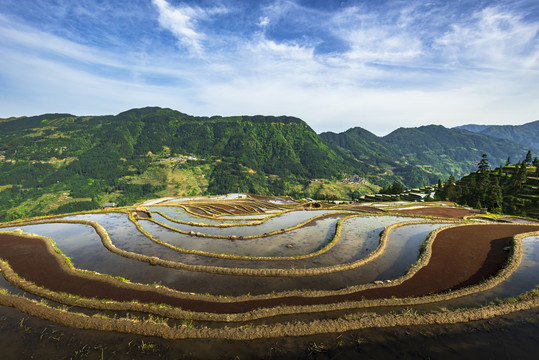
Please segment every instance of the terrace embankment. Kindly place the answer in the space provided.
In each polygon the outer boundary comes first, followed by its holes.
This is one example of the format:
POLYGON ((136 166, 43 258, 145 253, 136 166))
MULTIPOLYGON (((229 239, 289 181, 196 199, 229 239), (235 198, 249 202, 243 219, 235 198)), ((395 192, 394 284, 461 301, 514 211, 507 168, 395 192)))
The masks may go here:
POLYGON ((59 292, 64 292, 90 298, 94 297, 124 301, 136 300, 147 303, 151 302, 168 304, 192 311, 214 313, 240 313, 259 308, 269 308, 282 305, 306 305, 329 304, 366 299, 418 297, 434 293, 457 289, 478 283, 499 272, 507 260, 509 252, 504 249, 516 234, 539 231, 539 226, 488 224, 490 225, 471 225, 452 227, 439 232, 432 246, 432 255, 427 265, 419 270, 410 278, 398 285, 373 288, 345 294, 324 296, 290 296, 242 301, 220 301, 215 299, 207 301, 168 296, 154 291, 149 287, 134 288, 127 286, 117 286, 112 282, 105 282, 94 277, 83 276, 61 264, 62 258, 52 250, 44 238, 21 236, 13 234, 0 234, 0 257, 8 261, 14 271, 24 278, 46 288, 59 292))
POLYGON ((370 206, 354 205, 348 205, 342 208, 349 210, 359 211, 363 212, 374 213, 386 212, 386 210, 375 207, 370 206))
POLYGON ((406 209, 396 210, 392 210, 392 212, 404 215, 416 215, 431 216, 447 218, 456 218, 456 219, 479 214, 479 210, 473 210, 460 208, 442 207, 424 207, 420 208, 406 209))

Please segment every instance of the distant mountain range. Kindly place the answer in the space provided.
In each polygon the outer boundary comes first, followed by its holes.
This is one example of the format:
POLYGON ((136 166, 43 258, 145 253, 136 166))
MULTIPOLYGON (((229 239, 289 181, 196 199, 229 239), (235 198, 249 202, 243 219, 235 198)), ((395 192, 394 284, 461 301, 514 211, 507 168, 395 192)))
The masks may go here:
POLYGON ((487 135, 495 138, 504 139, 523 144, 532 148, 539 149, 539 120, 521 125, 476 125, 472 124, 459 126, 455 128, 467 130, 471 132, 487 135))
POLYGON ((319 134, 334 150, 344 156, 348 155, 360 162, 376 167, 385 174, 391 173, 398 177, 406 186, 415 186, 429 182, 433 183, 439 178, 446 178, 450 175, 460 177, 476 169, 483 153, 487 154, 491 164, 495 166, 504 164, 508 156, 515 160, 524 158, 528 149, 538 155, 539 151, 535 148, 509 140, 495 138, 491 136, 462 129, 451 129, 438 125, 431 125, 415 128, 400 128, 383 137, 379 137, 361 128, 353 128, 339 134, 328 132, 319 134))
POLYGON ((400 128, 381 138, 358 126, 338 134, 327 132, 318 135, 301 119, 286 116, 278 117, 267 116, 197 117, 169 109, 150 107, 130 110, 113 116, 76 116, 68 114, 45 114, 40 116, 0 119, 0 218, 12 217, 94 207, 104 200, 127 204, 158 194, 173 193, 177 187, 186 194, 214 194, 240 191, 262 194, 289 194, 300 196, 314 179, 333 179, 336 183, 345 175, 357 175, 373 184, 387 186, 395 181, 409 187, 433 184, 440 178, 447 179, 451 174, 460 177, 476 169, 482 154, 486 152, 492 165, 504 164, 509 155, 514 162, 524 158, 529 149, 536 157, 539 153, 531 139, 524 141, 524 133, 532 133, 539 122, 511 128, 512 140, 502 139, 489 135, 499 127, 468 127, 476 132, 433 125, 414 128, 400 128), (179 156, 191 155, 197 161, 182 161, 179 156), (19 215, 11 207, 20 203, 28 204, 18 208, 19 215), (56 205, 52 206, 49 197, 54 193, 56 205))

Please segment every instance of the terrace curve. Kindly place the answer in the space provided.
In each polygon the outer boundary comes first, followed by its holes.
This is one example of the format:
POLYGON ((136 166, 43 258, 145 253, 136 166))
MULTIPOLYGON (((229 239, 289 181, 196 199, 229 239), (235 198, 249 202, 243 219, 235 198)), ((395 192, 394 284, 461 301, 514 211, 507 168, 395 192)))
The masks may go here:
POLYGON ((259 308, 271 308, 279 306, 305 306, 338 303, 368 299, 419 297, 452 289, 457 290, 484 280, 498 273, 507 258, 507 253, 504 249, 511 238, 516 234, 539 230, 539 226, 519 225, 489 225, 458 226, 440 230, 432 244, 432 254, 428 263, 414 274, 397 285, 391 286, 374 287, 349 293, 317 296, 302 295, 242 300, 229 299, 225 301, 214 300, 208 301, 179 298, 175 296, 166 296, 142 285, 137 290, 130 286, 120 285, 113 280, 104 283, 102 279, 91 279, 67 268, 61 262, 62 258, 55 252, 49 242, 40 237, 26 237, 23 242, 20 235, 2 233, 0 244, 0 256, 8 261, 14 272, 26 279, 53 291, 73 293, 86 297, 109 298, 122 302, 136 299, 142 302, 155 302, 178 306, 185 310, 200 312, 228 314, 240 313, 259 308), (465 239, 459 241, 459 247, 456 252, 452 245, 459 239, 465 239), (477 236, 475 241, 466 241, 471 235, 477 236), (459 265, 464 258, 466 266, 459 265), (448 246, 454 250, 447 252, 448 246))

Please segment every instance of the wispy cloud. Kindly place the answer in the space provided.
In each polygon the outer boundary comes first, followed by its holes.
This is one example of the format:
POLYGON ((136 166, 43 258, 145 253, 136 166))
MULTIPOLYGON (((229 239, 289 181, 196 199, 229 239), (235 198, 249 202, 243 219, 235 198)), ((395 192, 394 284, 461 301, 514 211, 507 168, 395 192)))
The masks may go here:
POLYGON ((269 16, 259 17, 259 21, 257 25, 261 27, 266 27, 270 22, 269 16))
POLYGON ((506 5, 482 6, 476 1, 426 3, 422 1, 388 2, 363 2, 353 6, 313 2, 308 5, 290 0, 258 2, 224 0, 220 2, 185 0, 153 0, 147 3, 109 2, 106 14, 97 9, 98 3, 60 1, 48 6, 41 1, 32 9, 30 0, 20 0, 8 6, 0 5, 0 78, 4 85, 0 98, 1 116, 24 114, 32 105, 36 110, 87 113, 112 113, 138 106, 161 105, 198 115, 269 114, 286 114, 302 117, 318 131, 329 130, 340 131, 352 126, 363 126, 377 133, 386 132, 398 126, 410 126, 434 122, 455 125, 465 122, 499 122, 510 119, 528 121, 536 119, 539 107, 533 95, 538 93, 539 15, 529 17, 522 9, 506 5))
POLYGON ((491 68, 512 69, 516 66, 537 67, 537 60, 539 49, 537 38, 539 34, 539 22, 525 23, 522 15, 505 11, 497 7, 489 7, 475 13, 468 22, 453 24, 450 30, 438 39, 436 43, 447 58, 453 59, 454 62, 477 67, 491 68))
POLYGON ((195 55, 202 55, 204 49, 202 43, 206 36, 202 31, 196 29, 197 22, 201 19, 207 18, 213 15, 218 14, 226 13, 227 9, 221 6, 204 9, 200 7, 193 7, 186 5, 176 6, 172 6, 165 0, 151 0, 157 8, 159 12, 159 22, 162 27, 172 32, 178 40, 180 45, 184 46, 191 50, 195 55))
MULTIPOLYGON (((152 0, 157 7, 159 12, 159 23, 165 28, 171 31, 178 39, 181 44, 186 45, 196 53, 201 53, 202 47, 200 43, 204 36, 204 35, 194 30, 194 22, 196 21, 197 11, 193 8, 187 6, 174 8, 169 5, 166 0, 152 0)), ((201 13, 200 9, 197 13, 201 13)))

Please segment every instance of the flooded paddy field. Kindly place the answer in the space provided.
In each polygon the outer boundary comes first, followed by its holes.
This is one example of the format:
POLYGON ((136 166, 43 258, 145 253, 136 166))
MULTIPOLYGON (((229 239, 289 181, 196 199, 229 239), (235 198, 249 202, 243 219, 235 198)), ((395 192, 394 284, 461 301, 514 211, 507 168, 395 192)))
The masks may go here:
POLYGON ((1 316, 5 324, 15 324, 10 332, 5 326, 0 329, 5 338, 13 339, 13 355, 25 340, 44 354, 55 347, 57 330, 74 339, 65 351, 81 351, 94 358, 123 346, 127 358, 172 354, 192 358, 223 358, 223 353, 212 347, 200 349, 207 335, 222 346, 225 353, 242 358, 278 358, 348 354, 374 354, 406 334, 427 332, 435 339, 452 332, 456 340, 466 335, 473 324, 431 325, 428 314, 442 312, 442 318, 455 314, 484 326, 492 323, 507 324, 516 332, 523 331, 518 319, 526 319, 526 329, 537 326, 537 275, 539 268, 539 225, 485 224, 459 219, 469 211, 432 208, 428 214, 423 207, 407 206, 402 214, 370 214, 341 206, 337 209, 306 210, 288 201, 231 196, 215 199, 215 207, 206 198, 147 202, 141 207, 120 209, 116 212, 90 213, 2 225, 0 237, 0 257, 8 267, 12 260, 14 274, 3 268, 0 283, 1 316), (32 263, 17 263, 15 259, 35 258, 31 248, 21 242, 49 243, 53 240, 57 249, 41 255, 38 263, 62 264, 67 257, 74 268, 70 270, 68 265, 43 265, 41 272, 32 269, 32 263), (69 275, 61 290, 47 290, 49 285, 40 287, 40 278, 47 277, 47 266, 58 266, 69 275), (132 334, 116 334, 119 343, 94 345, 126 317, 135 317, 132 334), (427 273, 437 274, 439 264, 452 256, 452 260, 444 266, 454 279, 446 285, 418 287, 417 282, 437 283, 427 273), (89 316, 96 325, 85 330, 75 329, 82 316, 89 316), (78 303, 75 283, 89 281, 86 293, 78 303), (490 307, 498 316, 486 321, 477 312, 490 307), (377 331, 363 327, 380 327, 395 337, 383 340, 377 331), (246 352, 239 339, 246 336, 252 347, 246 352), (134 212, 146 212, 153 220, 133 217, 134 212), (34 283, 17 280, 18 272, 34 283), (511 240, 520 233, 531 233, 521 239, 511 240), (39 340, 32 334, 39 328, 42 335, 39 340), (182 340, 161 340, 171 335, 182 340), (7 238, 20 237, 21 244, 7 238), (110 303, 99 300, 108 298, 117 299, 110 303), (368 337, 376 345, 366 346, 368 337), (177 304, 165 308, 159 304, 177 304), (214 217, 201 214, 218 213, 214 217))

